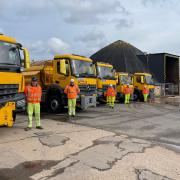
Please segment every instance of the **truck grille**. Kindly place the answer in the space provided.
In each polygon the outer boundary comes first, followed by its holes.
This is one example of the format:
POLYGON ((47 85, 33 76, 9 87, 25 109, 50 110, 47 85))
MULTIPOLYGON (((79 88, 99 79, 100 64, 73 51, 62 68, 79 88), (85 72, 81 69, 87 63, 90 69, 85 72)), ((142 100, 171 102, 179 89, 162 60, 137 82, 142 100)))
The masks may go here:
POLYGON ((18 93, 19 85, 17 84, 0 84, 0 99, 1 99, 7 96, 8 97, 18 93))
POLYGON ((79 85, 80 93, 81 94, 88 94, 88 95, 92 94, 96 94, 97 92, 97 90, 96 85, 79 85))

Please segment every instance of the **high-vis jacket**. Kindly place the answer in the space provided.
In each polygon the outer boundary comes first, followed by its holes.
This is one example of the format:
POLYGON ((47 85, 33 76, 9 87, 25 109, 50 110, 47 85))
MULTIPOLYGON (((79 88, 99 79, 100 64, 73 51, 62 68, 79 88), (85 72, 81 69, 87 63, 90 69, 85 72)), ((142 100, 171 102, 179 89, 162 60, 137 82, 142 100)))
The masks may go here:
POLYGON ((149 94, 149 89, 144 87, 143 90, 143 94, 149 94))
POLYGON ((132 89, 129 87, 125 87, 124 90, 124 94, 131 94, 132 89))
POLYGON ((116 95, 115 89, 112 87, 108 87, 106 94, 106 96, 108 96, 115 97, 116 95))
POLYGON ((81 93, 80 92, 80 90, 77 85, 72 86, 68 85, 67 85, 64 91, 65 94, 66 92, 68 99, 76 99, 77 98, 77 94, 81 93))
POLYGON ((25 87, 25 93, 26 99, 28 103, 39 103, 41 102, 42 90, 40 86, 39 85, 37 86, 33 86, 29 85, 25 87))

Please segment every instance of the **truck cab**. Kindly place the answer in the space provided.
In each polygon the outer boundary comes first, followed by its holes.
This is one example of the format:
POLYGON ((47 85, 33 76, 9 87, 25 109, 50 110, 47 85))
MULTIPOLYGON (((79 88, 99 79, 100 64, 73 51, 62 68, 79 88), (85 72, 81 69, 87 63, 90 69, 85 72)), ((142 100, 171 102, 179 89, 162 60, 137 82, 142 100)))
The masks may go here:
POLYGON ((23 59, 27 66, 27 64, 29 55, 27 50, 23 48, 21 44, 17 43, 17 42, 14 38, 0 34, 0 117, 1 115, 0 122, 0 126, 6 125, 10 127, 12 126, 16 116, 16 112, 25 110, 25 106, 24 87, 24 79, 22 73, 24 65, 23 62, 23 59), (24 57, 22 59, 20 54, 23 54, 24 57))
POLYGON ((125 97, 124 90, 126 87, 128 83, 129 85, 132 90, 132 93, 134 88, 133 85, 132 76, 130 74, 123 72, 118 72, 116 73, 117 81, 117 100, 120 100, 118 101, 122 103, 123 101, 124 103, 125 97))
POLYGON ((108 63, 100 62, 96 62, 95 65, 97 80, 97 95, 98 95, 97 97, 99 102, 106 102, 106 98, 105 93, 107 90, 110 84, 112 84, 115 89, 116 89, 116 81, 115 70, 114 70, 112 65, 108 63))
POLYGON ((28 68, 24 74, 26 80, 26 84, 30 83, 31 77, 36 75, 39 80, 40 85, 42 86, 43 92, 43 96, 42 101, 46 104, 49 111, 53 113, 58 113, 62 111, 67 104, 67 97, 64 91, 65 87, 69 84, 72 77, 75 81, 75 84, 79 85, 80 93, 77 98, 77 106, 82 109, 86 109, 89 107, 96 107, 96 98, 97 94, 96 79, 95 70, 93 65, 92 60, 86 57, 72 54, 65 54, 63 55, 59 54, 54 56, 54 60, 49 60, 38 62, 32 63, 30 68, 28 68))
POLYGON ((154 88, 155 88, 153 80, 152 75, 148 73, 135 73, 133 76, 134 93, 134 100, 136 101, 138 100, 142 101, 144 100, 143 96, 142 91, 145 85, 146 85, 150 92, 153 93, 154 93, 154 88))

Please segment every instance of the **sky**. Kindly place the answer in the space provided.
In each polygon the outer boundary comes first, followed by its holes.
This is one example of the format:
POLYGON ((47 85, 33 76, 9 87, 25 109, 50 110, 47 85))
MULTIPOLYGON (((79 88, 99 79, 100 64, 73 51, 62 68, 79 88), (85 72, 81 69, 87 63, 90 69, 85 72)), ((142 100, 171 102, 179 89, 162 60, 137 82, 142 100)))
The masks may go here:
POLYGON ((118 40, 122 40, 130 43, 144 52, 151 53, 158 53, 165 52, 173 54, 180 55, 180 0, 0 0, 0 32, 13 37, 30 51, 30 56, 32 60, 36 60, 51 59, 56 54, 71 53, 89 56, 93 54, 105 46, 118 40))

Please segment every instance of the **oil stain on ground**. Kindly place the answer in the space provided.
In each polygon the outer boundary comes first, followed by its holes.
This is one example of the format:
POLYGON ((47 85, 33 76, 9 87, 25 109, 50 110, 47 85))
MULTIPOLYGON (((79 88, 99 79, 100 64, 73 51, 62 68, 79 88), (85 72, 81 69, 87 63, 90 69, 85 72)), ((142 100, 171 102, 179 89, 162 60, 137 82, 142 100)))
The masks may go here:
POLYGON ((47 161, 35 160, 37 161, 32 161, 24 162, 12 168, 6 168, 0 169, 0 180, 33 180, 30 177, 35 174, 44 170, 47 170, 56 165, 61 161, 47 161))

